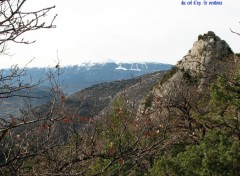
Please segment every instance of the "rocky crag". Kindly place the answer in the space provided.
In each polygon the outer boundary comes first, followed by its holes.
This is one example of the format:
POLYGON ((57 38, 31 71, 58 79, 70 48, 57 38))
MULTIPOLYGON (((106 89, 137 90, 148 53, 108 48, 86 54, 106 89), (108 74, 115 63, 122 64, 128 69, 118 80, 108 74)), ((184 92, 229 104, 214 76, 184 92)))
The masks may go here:
POLYGON ((195 120, 196 116, 205 114, 209 111, 207 106, 209 99, 210 85, 220 76, 228 76, 239 66, 240 60, 238 56, 234 53, 226 42, 210 31, 203 35, 199 35, 197 40, 189 51, 170 72, 165 75, 158 85, 154 87, 152 91, 149 92, 147 97, 142 100, 138 110, 137 120, 147 118, 153 123, 158 123, 160 127, 166 127, 172 132, 170 138, 174 143, 173 138, 177 142, 188 139, 193 141, 197 140, 202 133, 204 133, 204 124, 201 124, 201 130, 197 131, 195 120))

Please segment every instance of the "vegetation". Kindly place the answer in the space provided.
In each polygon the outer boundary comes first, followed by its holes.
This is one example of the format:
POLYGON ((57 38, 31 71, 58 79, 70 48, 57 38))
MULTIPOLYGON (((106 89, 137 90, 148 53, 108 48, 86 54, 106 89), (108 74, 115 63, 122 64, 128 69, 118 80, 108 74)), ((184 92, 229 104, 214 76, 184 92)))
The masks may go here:
POLYGON ((151 175, 239 175, 240 171, 239 162, 240 164, 240 146, 239 125, 240 99, 239 95, 240 87, 239 83, 240 79, 239 68, 233 77, 228 78, 224 77, 219 77, 216 83, 212 84, 210 93, 211 99, 208 105, 210 107, 210 111, 203 116, 196 117, 197 123, 202 124, 207 124, 207 131, 200 139, 199 144, 190 145, 185 143, 181 151, 174 149, 169 153, 165 154, 155 161, 155 164, 151 171, 151 175))
POLYGON ((240 171, 240 165, 239 167, 240 157, 240 145, 239 141, 235 140, 230 133, 221 130, 211 130, 203 137, 198 145, 192 145, 186 146, 183 151, 174 156, 169 155, 163 157, 159 160, 156 161, 154 166, 151 171, 151 175, 212 175, 239 175, 240 171))
MULTIPOLYGON (((77 113, 65 108, 65 97, 59 88, 59 64, 54 71, 49 73, 48 78, 52 86, 52 98, 50 104, 37 108, 30 107, 27 111, 23 111, 20 117, 10 115, 6 117, 0 117, 0 175, 8 176, 15 175, 119 175, 240 175, 240 69, 232 70, 232 74, 220 75, 210 88, 203 91, 198 91, 197 77, 192 77, 191 72, 183 72, 183 80, 178 80, 180 85, 172 85, 172 92, 167 92, 164 96, 156 97, 151 93, 147 99, 145 107, 151 107, 154 100, 154 107, 146 113, 137 114, 129 110, 124 96, 120 96, 114 103, 112 112, 95 118, 82 116, 77 113)), ((1 9, 0 28, 0 39, 1 53, 5 52, 6 42, 13 41, 19 43, 29 43, 18 38, 27 31, 53 27, 52 22, 48 25, 39 22, 54 6, 34 12, 23 12, 21 8, 28 0, 3 0, 0 4, 1 9)), ((0 75, 0 100, 7 99, 13 95, 18 97, 33 98, 30 94, 19 94, 37 86, 31 84, 23 85, 20 78, 25 72, 17 67, 13 67, 11 72, 7 75, 0 75)), ((162 79, 161 84, 167 81, 179 70, 174 66, 171 71, 162 79)))
POLYGON ((182 70, 181 70, 183 73, 183 77, 186 81, 187 82, 190 84, 196 84, 198 82, 198 78, 195 76, 191 75, 189 70, 186 71, 182 70))
POLYGON ((172 67, 170 71, 164 75, 160 82, 160 86, 161 85, 168 80, 178 71, 178 67, 174 67, 176 66, 172 67))
POLYGON ((152 106, 153 98, 154 100, 154 96, 151 92, 146 98, 144 105, 144 110, 148 109, 147 108, 152 106))

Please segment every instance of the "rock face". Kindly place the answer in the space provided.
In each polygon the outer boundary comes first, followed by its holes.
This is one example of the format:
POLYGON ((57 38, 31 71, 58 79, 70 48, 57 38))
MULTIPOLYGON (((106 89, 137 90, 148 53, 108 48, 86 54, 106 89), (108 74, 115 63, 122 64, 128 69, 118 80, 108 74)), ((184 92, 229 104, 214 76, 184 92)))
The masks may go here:
POLYGON ((152 121, 156 121, 162 126, 171 126, 171 131, 177 133, 171 133, 181 138, 190 133, 196 133, 190 130, 194 124, 194 120, 193 116, 198 113, 203 115, 207 110, 207 101, 209 101, 209 88, 219 75, 228 75, 239 66, 239 57, 233 53, 228 44, 210 31, 203 35, 199 35, 198 40, 193 45, 193 46, 189 51, 168 74, 166 74, 158 85, 154 87, 152 91, 148 95, 142 102, 138 110, 138 119, 148 118, 152 121), (199 102, 200 99, 204 99, 205 102, 199 102), (198 105, 201 104, 201 107, 198 105))
POLYGON ((208 32, 208 33, 203 35, 199 35, 198 39, 199 40, 194 43, 192 48, 187 55, 183 57, 180 64, 178 64, 178 67, 192 70, 200 72, 201 71, 206 69, 206 66, 212 63, 216 62, 216 60, 220 60, 229 55, 233 54, 232 50, 231 49, 227 43, 223 40, 222 40, 212 32, 208 32))
POLYGON ((221 75, 228 74, 229 70, 232 70, 239 63, 239 59, 232 51, 228 44, 223 40, 222 40, 211 31, 203 35, 198 35, 198 40, 194 43, 192 48, 189 50, 188 54, 184 56, 172 70, 165 77, 157 87, 153 90, 162 97, 166 94, 176 94, 182 87, 197 86, 200 92, 201 89, 207 88, 216 77, 216 76, 221 75), (192 83, 191 85, 188 83, 192 83))
POLYGON ((201 74, 206 80, 206 77, 210 77, 217 74, 221 74, 225 72, 227 70, 230 68, 225 66, 231 66, 230 62, 231 63, 232 63, 236 62, 236 58, 233 55, 233 53, 231 49, 227 43, 223 40, 222 40, 217 36, 216 36, 214 32, 209 31, 207 34, 201 35, 198 36, 198 40, 194 43, 192 48, 187 55, 183 57, 183 59, 179 61, 176 67, 183 70, 187 70, 191 72, 191 74, 196 76, 201 74), (224 62, 226 62, 226 65, 223 65, 224 62))

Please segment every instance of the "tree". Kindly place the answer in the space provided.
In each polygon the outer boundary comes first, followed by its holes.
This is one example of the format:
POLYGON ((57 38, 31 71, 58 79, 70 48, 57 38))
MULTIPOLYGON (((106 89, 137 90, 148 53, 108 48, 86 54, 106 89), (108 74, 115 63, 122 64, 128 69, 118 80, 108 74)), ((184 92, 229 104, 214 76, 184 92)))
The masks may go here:
MULTIPOLYGON (((196 115, 196 112, 193 116, 198 124, 205 124, 206 134, 201 136, 197 144, 188 144, 186 141, 180 151, 178 148, 173 148, 173 151, 167 153, 160 157, 160 159, 156 161, 151 173, 153 175, 239 175, 240 171, 239 163, 240 159, 239 150, 240 152, 240 140, 239 136, 240 132, 239 119, 240 102, 239 100, 240 84, 239 86, 240 76, 239 67, 237 67, 235 71, 231 74, 223 76, 219 76, 215 83, 212 84, 210 90, 210 98, 208 104, 208 111, 205 113, 196 115)), ((201 104, 201 101, 197 102, 201 104)))
MULTIPOLYGON (((21 175, 19 168, 26 165, 26 161, 29 157, 33 157, 46 150, 46 146, 50 147, 50 141, 52 134, 52 130, 50 130, 50 126, 56 118, 51 114, 44 116, 42 114, 34 112, 30 105, 30 109, 21 111, 21 114, 18 118, 10 114, 4 117, 0 116, 0 174, 7 175, 21 175), (37 134, 39 129, 43 129, 47 126, 48 130, 42 133, 37 134), (49 145, 42 145, 47 143, 49 145)), ((47 19, 45 18, 55 6, 45 8, 33 11, 29 11, 25 10, 24 5, 27 4, 28 0, 0 0, 0 55, 8 54, 6 51, 8 42, 13 42, 23 44, 30 44, 36 41, 29 41, 23 37, 23 34, 40 29, 48 29, 56 27, 53 23, 56 17, 56 15, 52 17, 49 23, 45 22, 47 19)), ((7 99, 14 97, 24 98, 29 101, 33 98, 42 98, 44 97, 34 96, 29 93, 35 87, 45 80, 40 80, 36 83, 30 83, 26 84, 23 80, 26 75, 26 67, 20 68, 16 65, 11 67, 8 71, 4 70, 1 70, 0 75, 0 100, 1 102, 7 99)), ((57 85, 52 73, 50 71, 46 78, 53 83, 52 92, 52 104, 56 104, 57 98, 59 91, 57 93, 57 85)), ((54 109, 49 108, 51 113, 54 109)))
MULTIPOLYGON (((25 0, 2 0, 0 3, 0 54, 6 54, 6 47, 8 42, 12 42, 26 44, 30 44, 36 41, 29 41, 21 38, 23 34, 35 30, 46 28, 54 28, 53 23, 56 17, 56 14, 48 24, 44 22, 45 17, 55 6, 45 8, 34 11, 24 11, 24 5, 29 1, 25 0)), ((20 91, 25 90, 27 91, 40 84, 44 80, 40 80, 38 83, 30 84, 32 83, 27 84, 22 81, 23 77, 26 76, 26 67, 20 69, 17 65, 13 66, 7 71, 2 70, 0 73, 0 100, 6 99, 12 97, 22 97, 31 98, 27 93, 24 94, 20 91)), ((4 135, 6 134, 7 130, 21 125, 30 123, 30 121, 19 122, 15 121, 14 124, 9 122, 5 120, 7 118, 1 118, 0 132, 0 142, 4 135)), ((38 96, 34 98, 39 98, 38 96)))
MULTIPOLYGON (((63 144, 57 147, 46 156, 43 154, 39 158, 41 162, 49 164, 42 166, 36 165, 40 168, 38 173, 74 175, 125 175, 143 175, 143 173, 147 173, 153 162, 155 153, 164 140, 165 138, 165 132, 167 127, 160 127, 157 121, 152 121, 146 117, 141 118, 137 120, 135 115, 128 111, 124 97, 122 95, 115 101, 112 113, 96 119, 84 119, 84 120, 76 115, 65 117, 64 123, 66 128, 65 134, 68 133, 68 136, 63 144), (80 128, 76 127, 80 123, 86 124, 80 128)), ((30 163, 34 163, 35 159, 33 157, 30 163)))
POLYGON ((197 175, 239 175, 240 169, 239 165, 240 159, 240 142, 233 139, 231 134, 225 131, 216 130, 212 130, 201 140, 199 145, 193 145, 187 146, 185 151, 181 152, 175 156, 168 156, 162 157, 162 159, 157 161, 152 169, 151 174, 152 175, 197 175))
POLYGON ((27 32, 46 28, 52 28, 56 27, 53 24, 53 23, 56 17, 56 15, 54 16, 50 22, 51 23, 46 23, 42 20, 46 18, 45 17, 55 6, 45 8, 34 11, 25 11, 24 9, 24 5, 29 1, 27 0, 1 0, 0 5, 0 49, 1 47, 0 53, 3 54, 6 50, 7 41, 8 42, 13 42, 18 43, 29 44, 34 42, 36 41, 29 41, 23 38, 21 38, 24 33, 29 33, 27 32))

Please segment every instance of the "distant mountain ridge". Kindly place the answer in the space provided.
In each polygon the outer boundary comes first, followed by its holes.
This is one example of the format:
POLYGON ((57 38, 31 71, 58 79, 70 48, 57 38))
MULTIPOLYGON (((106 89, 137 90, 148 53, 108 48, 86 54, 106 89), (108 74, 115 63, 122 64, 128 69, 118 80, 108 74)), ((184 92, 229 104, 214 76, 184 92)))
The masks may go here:
MULTIPOLYGON (((59 82, 61 86, 62 91, 66 94, 71 94, 93 85, 101 83, 134 78, 148 73, 152 73, 158 71, 168 70, 173 66, 169 64, 156 63, 152 62, 146 63, 120 63, 108 62, 106 63, 87 63, 80 65, 68 66, 60 67, 60 71, 59 82)), ((36 82, 44 76, 42 75, 47 75, 50 71, 54 72, 57 68, 27 68, 27 74, 32 76, 26 79, 26 83, 31 79, 32 82, 36 82)), ((41 85, 46 86, 50 86, 48 82, 46 82, 41 85)))

